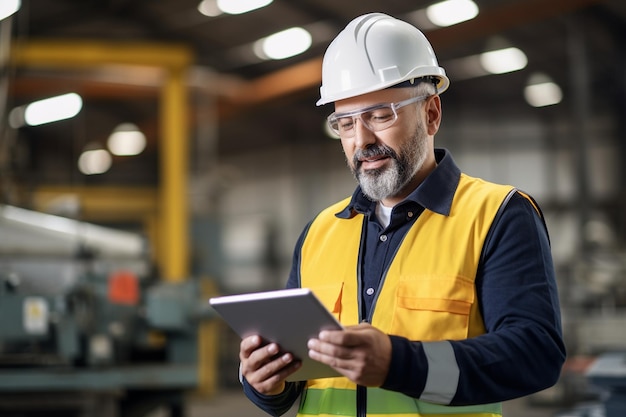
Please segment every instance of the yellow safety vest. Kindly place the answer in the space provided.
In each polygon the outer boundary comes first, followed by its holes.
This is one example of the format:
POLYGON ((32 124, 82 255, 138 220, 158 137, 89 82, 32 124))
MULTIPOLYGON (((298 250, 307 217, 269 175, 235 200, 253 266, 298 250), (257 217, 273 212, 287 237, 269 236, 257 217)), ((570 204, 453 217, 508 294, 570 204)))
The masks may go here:
MULTIPOLYGON (((486 333, 478 305, 474 283, 484 241, 497 212, 513 188, 490 183, 462 174, 448 216, 425 210, 414 223, 399 248, 385 276, 374 307, 371 324, 387 334, 402 336, 417 341, 461 340, 486 333)), ((359 214, 349 219, 341 219, 334 216, 348 205, 348 198, 322 211, 311 225, 301 248, 301 286, 311 288, 330 311, 346 326, 359 324, 358 306, 359 302, 358 261, 364 216, 359 214)), ((367 388, 367 416, 414 417, 418 416, 473 417, 495 417, 501 415, 501 404, 456 407, 429 403, 395 392, 378 388, 367 388)), ((301 398, 298 416, 356 416, 356 386, 345 377, 309 380, 301 398)))

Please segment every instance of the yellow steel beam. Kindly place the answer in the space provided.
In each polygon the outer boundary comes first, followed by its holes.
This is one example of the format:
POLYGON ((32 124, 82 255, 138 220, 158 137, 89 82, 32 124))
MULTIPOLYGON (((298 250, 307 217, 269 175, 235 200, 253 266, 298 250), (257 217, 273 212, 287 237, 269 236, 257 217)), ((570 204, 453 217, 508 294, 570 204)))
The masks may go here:
POLYGON ((11 59, 13 64, 19 66, 55 67, 60 68, 94 67, 100 65, 118 65, 147 66, 161 68, 179 69, 188 67, 193 61, 193 54, 189 48, 181 45, 150 43, 119 42, 60 40, 30 40, 26 42, 17 42, 12 46, 11 59))
POLYGON ((161 160, 159 210, 157 215, 158 231, 157 262, 163 278, 168 281, 179 281, 185 279, 189 272, 188 260, 189 256, 188 233, 189 216, 187 202, 187 162, 188 154, 187 89, 185 79, 185 71, 193 61, 193 55, 188 47, 168 44, 86 41, 32 40, 24 43, 19 41, 11 48, 11 63, 16 66, 46 68, 96 68, 108 65, 148 66, 162 69, 164 78, 161 90, 160 103, 161 114, 160 135, 161 147, 160 152, 161 160))
MULTIPOLYGON (((206 397, 215 393, 219 376, 218 373, 218 349, 219 343, 218 336, 220 327, 224 324, 217 320, 207 320, 200 323, 198 335, 198 355, 199 359, 198 374, 198 387, 196 394, 206 397)), ((199 280, 200 286, 199 288, 203 299, 207 299, 218 294, 216 286, 212 280, 206 278, 199 280)))
POLYGON ((132 220, 148 214, 156 214, 158 205, 157 190, 150 187, 104 186, 91 187, 83 186, 41 186, 30 192, 30 198, 36 210, 45 211, 59 202, 59 198, 74 198, 80 203, 81 219, 88 221, 111 221, 116 219, 125 220, 132 220))
POLYGON ((185 73, 181 70, 172 70, 167 78, 162 90, 160 119, 161 123, 160 148, 161 179, 162 183, 160 200, 163 207, 168 208, 162 213, 161 224, 162 230, 161 234, 164 238, 160 240, 159 255, 162 260, 162 274, 166 280, 175 281, 183 281, 188 275, 188 195, 187 191, 188 181, 187 177, 188 171, 188 127, 186 121, 188 102, 185 73))

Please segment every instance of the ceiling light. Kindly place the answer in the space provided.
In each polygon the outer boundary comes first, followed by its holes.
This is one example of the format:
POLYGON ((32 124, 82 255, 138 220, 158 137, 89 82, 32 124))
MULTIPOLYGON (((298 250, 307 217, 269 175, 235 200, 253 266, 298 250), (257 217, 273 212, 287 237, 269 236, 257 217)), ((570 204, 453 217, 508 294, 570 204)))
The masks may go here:
POLYGON ((232 14, 241 14, 249 12, 266 6, 270 4, 274 0, 217 0, 217 6, 223 13, 232 14))
POLYGON ((471 0, 446 0, 427 7, 426 14, 429 20, 434 24, 438 26, 445 27, 453 25, 475 18, 478 14, 479 10, 477 5, 471 0))
POLYGON ((223 13, 218 6, 216 0, 202 0, 197 7, 198 11, 202 14, 209 17, 217 17, 223 13))
POLYGON ((20 9, 21 1, 19 0, 2 0, 0 3, 0 21, 10 16, 16 12, 20 9))
POLYGON ((308 49, 312 43, 312 38, 309 32, 302 28, 298 27, 293 27, 258 40, 254 45, 254 51, 257 56, 263 59, 269 59, 280 60, 300 54, 308 49))
POLYGON ((527 58, 523 51, 514 47, 509 47, 504 49, 494 50, 480 54, 480 60, 481 64, 485 70, 492 74, 499 74, 521 70, 527 65, 527 58))
POLYGON ((145 136, 136 125, 129 123, 123 123, 116 127, 109 137, 107 143, 107 147, 112 154, 119 156, 131 156, 140 154, 145 148, 146 144, 146 140, 145 136))
POLYGON ((80 111, 82 107, 82 98, 75 92, 66 94, 34 102, 25 107, 23 115, 24 120, 27 125, 34 126, 66 119, 76 116, 80 111))
POLYGON ((561 88, 548 75, 541 73, 533 73, 529 79, 527 85, 524 90, 524 97, 529 104, 534 107, 543 107, 560 103, 563 97, 561 88))
POLYGON ((92 149, 85 150, 80 156, 78 160, 78 167, 81 172, 86 175, 102 174, 108 171, 112 164, 112 158, 109 152, 104 149, 92 149))

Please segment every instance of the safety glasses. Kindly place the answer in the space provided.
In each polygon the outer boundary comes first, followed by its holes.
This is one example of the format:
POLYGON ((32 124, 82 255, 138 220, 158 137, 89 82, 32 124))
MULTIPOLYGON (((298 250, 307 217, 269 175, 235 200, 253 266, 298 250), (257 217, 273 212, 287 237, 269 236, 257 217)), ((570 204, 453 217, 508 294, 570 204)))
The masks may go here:
POLYGON ((362 109, 344 113, 333 113, 326 119, 331 130, 341 137, 348 138, 355 136, 355 123, 358 118, 370 131, 375 132, 381 131, 388 128, 394 124, 398 118, 397 110, 405 106, 427 99, 431 95, 424 95, 415 97, 402 101, 394 103, 382 103, 362 109))

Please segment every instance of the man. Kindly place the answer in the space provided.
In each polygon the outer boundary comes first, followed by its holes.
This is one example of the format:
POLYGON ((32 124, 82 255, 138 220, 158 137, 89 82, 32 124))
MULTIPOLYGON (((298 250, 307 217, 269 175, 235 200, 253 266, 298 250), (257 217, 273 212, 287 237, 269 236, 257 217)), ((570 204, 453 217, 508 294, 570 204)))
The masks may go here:
POLYGON ((486 182, 461 173, 448 151, 433 148, 442 115, 440 95, 450 83, 423 34, 416 27, 378 12, 356 18, 333 41, 324 55, 320 105, 334 102, 335 112, 328 117, 329 126, 339 135, 348 164, 359 184, 353 195, 321 212, 305 229, 296 246, 288 287, 310 287, 347 329, 340 331, 324 331, 308 343, 310 357, 333 367, 343 377, 285 383, 285 378, 297 370, 300 363, 274 343, 264 346, 259 336, 246 337, 240 344, 241 375, 245 393, 258 406, 274 416, 286 412, 300 395, 299 416, 501 416, 500 402, 544 389, 556 383, 565 357, 557 292, 547 232, 539 209, 532 199, 514 188, 486 182))

